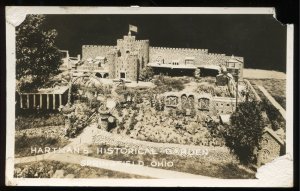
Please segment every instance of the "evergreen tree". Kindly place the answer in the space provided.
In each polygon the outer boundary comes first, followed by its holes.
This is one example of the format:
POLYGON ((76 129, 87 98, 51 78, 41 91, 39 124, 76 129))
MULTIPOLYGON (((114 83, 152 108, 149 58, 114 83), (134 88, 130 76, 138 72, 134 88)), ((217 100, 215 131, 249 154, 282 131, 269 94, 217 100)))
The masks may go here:
POLYGON ((228 146, 231 150, 239 158, 240 162, 244 164, 248 164, 254 161, 255 157, 254 150, 259 147, 259 145, 262 135, 264 127, 264 120, 262 114, 262 108, 260 102, 244 102, 239 105, 238 110, 233 113, 230 119, 231 124, 224 128, 224 135, 226 146, 228 146))
POLYGON ((55 39, 57 35, 56 30, 46 30, 44 24, 45 16, 41 15, 28 15, 23 23, 16 28, 16 69, 17 89, 20 91, 33 91, 42 86, 46 83, 51 75, 56 75, 59 71, 59 67, 61 63, 61 54, 58 49, 55 45, 55 39))

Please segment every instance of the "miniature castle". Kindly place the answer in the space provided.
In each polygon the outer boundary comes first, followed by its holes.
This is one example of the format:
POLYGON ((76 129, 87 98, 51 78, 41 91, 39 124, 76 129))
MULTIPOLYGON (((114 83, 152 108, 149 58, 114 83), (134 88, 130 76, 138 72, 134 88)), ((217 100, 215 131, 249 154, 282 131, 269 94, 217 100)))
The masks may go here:
POLYGON ((134 80, 138 80, 140 71, 147 66, 152 67, 154 72, 158 74, 162 73, 175 76, 185 75, 192 76, 204 76, 208 75, 215 76, 219 73, 221 66, 226 66, 228 70, 236 79, 242 80, 244 63, 243 62, 243 57, 227 56, 224 54, 216 54, 208 53, 207 49, 172 48, 160 47, 151 47, 149 41, 150 40, 137 40, 135 36, 131 35, 131 31, 121 39, 117 39, 117 46, 89 45, 82 45, 82 60, 81 65, 76 66, 76 71, 84 72, 88 72, 92 71, 97 77, 102 78, 134 80))

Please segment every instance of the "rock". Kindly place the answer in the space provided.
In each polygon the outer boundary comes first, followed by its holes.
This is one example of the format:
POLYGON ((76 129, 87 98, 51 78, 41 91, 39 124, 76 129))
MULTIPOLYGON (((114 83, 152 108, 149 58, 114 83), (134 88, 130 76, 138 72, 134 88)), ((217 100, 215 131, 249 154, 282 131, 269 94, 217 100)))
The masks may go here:
POLYGON ((66 178, 75 178, 75 175, 73 174, 69 174, 64 177, 66 178))
POLYGON ((56 170, 53 176, 51 177, 54 178, 63 178, 64 176, 64 170, 56 170))

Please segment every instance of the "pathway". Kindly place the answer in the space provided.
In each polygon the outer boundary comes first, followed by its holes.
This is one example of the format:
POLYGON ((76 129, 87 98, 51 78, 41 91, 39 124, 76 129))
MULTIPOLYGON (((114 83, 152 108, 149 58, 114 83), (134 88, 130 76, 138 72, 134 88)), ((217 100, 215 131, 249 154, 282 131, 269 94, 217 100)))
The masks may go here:
POLYGON ((278 108, 278 110, 283 117, 285 120, 286 118, 286 113, 285 109, 283 109, 281 105, 275 100, 263 86, 257 85, 257 86, 260 90, 268 99, 277 110, 278 108))

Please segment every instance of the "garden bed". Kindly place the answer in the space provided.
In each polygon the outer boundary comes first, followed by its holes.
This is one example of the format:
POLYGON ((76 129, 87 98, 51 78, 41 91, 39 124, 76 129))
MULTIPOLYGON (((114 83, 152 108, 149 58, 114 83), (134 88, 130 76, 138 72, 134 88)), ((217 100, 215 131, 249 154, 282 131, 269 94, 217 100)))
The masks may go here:
POLYGON ((98 168, 83 166, 76 164, 64 163, 56 161, 48 161, 44 160, 46 161, 35 162, 20 164, 15 164, 14 177, 17 178, 73 178, 133 178, 137 179, 140 178, 144 179, 150 177, 146 177, 119 172, 98 168))
POLYGON ((190 116, 186 116, 182 114, 180 110, 175 109, 166 111, 157 111, 153 108, 144 103, 140 103, 142 104, 137 104, 135 109, 131 108, 118 109, 120 110, 114 114, 119 122, 117 127, 110 130, 111 133, 116 134, 126 135, 129 137, 139 140, 162 143, 173 143, 191 145, 209 145, 211 141, 218 146, 224 145, 222 138, 220 136, 212 135, 210 132, 208 125, 205 121, 208 117, 205 113, 200 113, 196 114, 194 113, 190 116))

